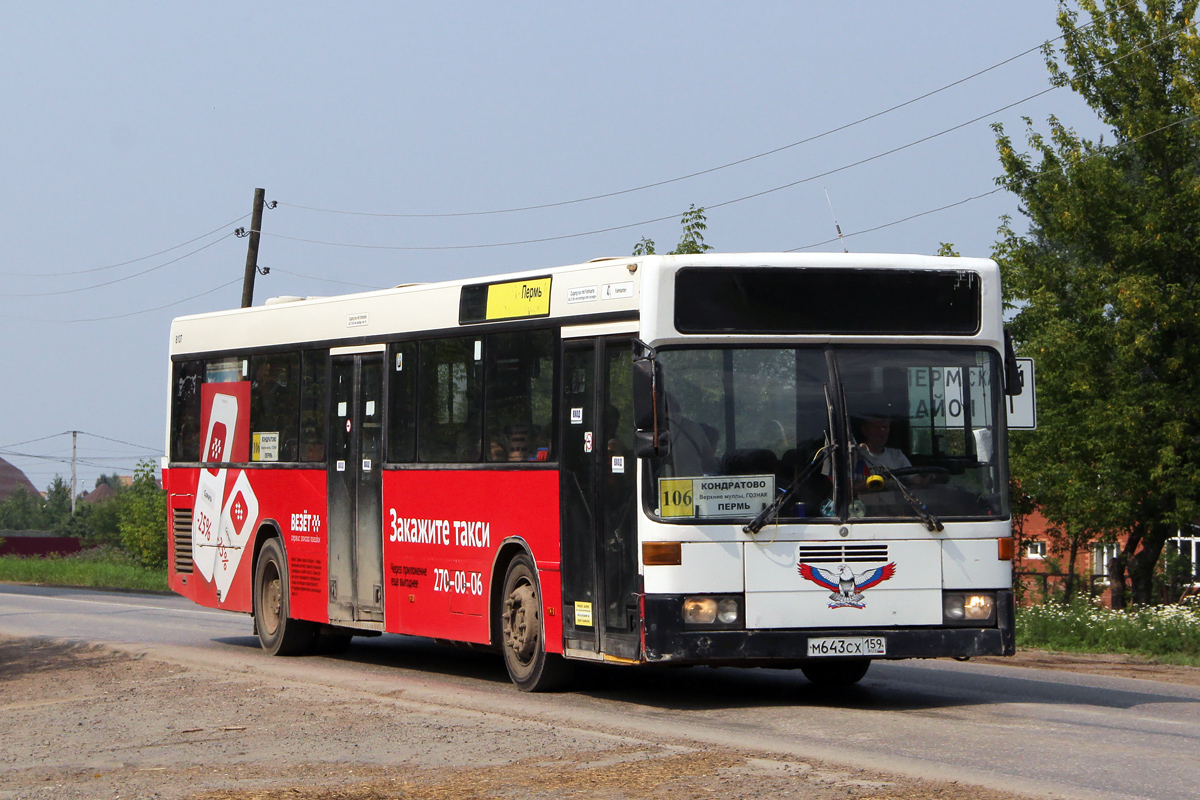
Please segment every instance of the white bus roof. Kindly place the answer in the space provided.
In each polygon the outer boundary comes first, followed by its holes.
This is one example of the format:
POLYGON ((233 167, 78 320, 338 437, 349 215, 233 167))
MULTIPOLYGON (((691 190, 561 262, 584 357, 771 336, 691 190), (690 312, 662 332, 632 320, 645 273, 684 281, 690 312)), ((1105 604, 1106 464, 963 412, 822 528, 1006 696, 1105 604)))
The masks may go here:
MULTIPOLYGON (((778 267, 975 272, 981 277, 983 319, 978 338, 999 341, 1000 293, 998 266, 988 259, 889 254, 795 253, 709 253, 698 255, 660 255, 604 258, 562 267, 425 284, 408 284, 382 290, 316 298, 281 298, 256 306, 178 317, 171 323, 171 356, 294 345, 298 347, 385 340, 427 331, 452 332, 468 335, 478 325, 459 323, 463 286, 525 285, 546 291, 549 300, 524 320, 558 320, 565 325, 586 325, 600 331, 607 325, 638 333, 649 342, 683 338, 673 329, 674 275, 682 267, 778 267)), ((498 319, 491 317, 474 321, 482 323, 498 319)))

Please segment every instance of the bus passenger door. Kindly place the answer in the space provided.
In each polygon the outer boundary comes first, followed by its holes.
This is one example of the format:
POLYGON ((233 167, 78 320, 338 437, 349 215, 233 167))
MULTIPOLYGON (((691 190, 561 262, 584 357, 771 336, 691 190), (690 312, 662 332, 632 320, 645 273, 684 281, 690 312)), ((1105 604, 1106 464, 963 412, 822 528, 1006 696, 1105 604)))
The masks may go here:
POLYGON ((633 457, 632 380, 632 348, 629 340, 565 340, 563 359, 563 436, 561 502, 561 567, 566 648, 637 659, 640 645, 638 593, 636 462, 633 457))
POLYGON ((331 434, 328 481, 329 615, 331 622, 383 621, 382 515, 382 480, 381 476, 383 400, 382 393, 383 358, 381 354, 333 355, 331 366, 331 434))

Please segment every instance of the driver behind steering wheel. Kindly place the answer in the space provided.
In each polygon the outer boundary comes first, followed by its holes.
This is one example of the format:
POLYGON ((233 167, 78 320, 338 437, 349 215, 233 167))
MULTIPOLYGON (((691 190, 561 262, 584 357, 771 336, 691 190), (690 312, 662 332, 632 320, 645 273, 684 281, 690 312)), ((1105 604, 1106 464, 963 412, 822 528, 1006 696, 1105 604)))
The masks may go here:
MULTIPOLYGON (((871 415, 864 420, 859 429, 861 438, 860 445, 854 449, 853 475, 856 489, 868 488, 868 479, 873 475, 886 476, 886 470, 910 469, 912 465, 905 453, 899 449, 886 446, 891 431, 891 419, 883 415, 871 415)), ((908 480, 918 484, 926 482, 926 476, 914 475, 908 480)))

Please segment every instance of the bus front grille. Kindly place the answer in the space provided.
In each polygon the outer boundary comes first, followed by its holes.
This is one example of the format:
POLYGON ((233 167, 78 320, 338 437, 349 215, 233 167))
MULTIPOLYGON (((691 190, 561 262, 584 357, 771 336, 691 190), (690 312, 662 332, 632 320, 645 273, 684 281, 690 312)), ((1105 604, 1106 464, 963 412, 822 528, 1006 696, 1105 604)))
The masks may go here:
POLYGON ((806 563, 885 563, 889 560, 887 544, 866 544, 834 543, 832 544, 801 544, 798 549, 798 561, 806 563))

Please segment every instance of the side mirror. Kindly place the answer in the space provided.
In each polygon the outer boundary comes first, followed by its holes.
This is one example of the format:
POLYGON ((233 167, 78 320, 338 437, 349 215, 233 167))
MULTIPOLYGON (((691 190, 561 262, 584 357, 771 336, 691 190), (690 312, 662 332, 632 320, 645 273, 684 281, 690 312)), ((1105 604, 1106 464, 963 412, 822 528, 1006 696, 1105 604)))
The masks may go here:
POLYGON ((669 436, 667 428, 667 411, 661 365, 652 356, 633 361, 632 387, 634 411, 634 423, 637 430, 635 444, 635 454, 638 458, 661 457, 669 453, 669 436))
POLYGON ((1005 352, 1004 357, 1004 372, 1005 394, 1009 396, 1018 396, 1022 394, 1023 388, 1023 382, 1012 341, 1011 333, 1005 328, 1004 335, 1005 352))
POLYGON ((637 430, 635 436, 634 455, 638 458, 663 457, 670 453, 670 442, 669 431, 665 429, 660 429, 656 441, 653 430, 637 430))
POLYGON ((656 360, 644 359, 633 362, 633 374, 632 385, 635 427, 640 430, 652 430, 666 427, 666 404, 663 390, 662 367, 656 360))

